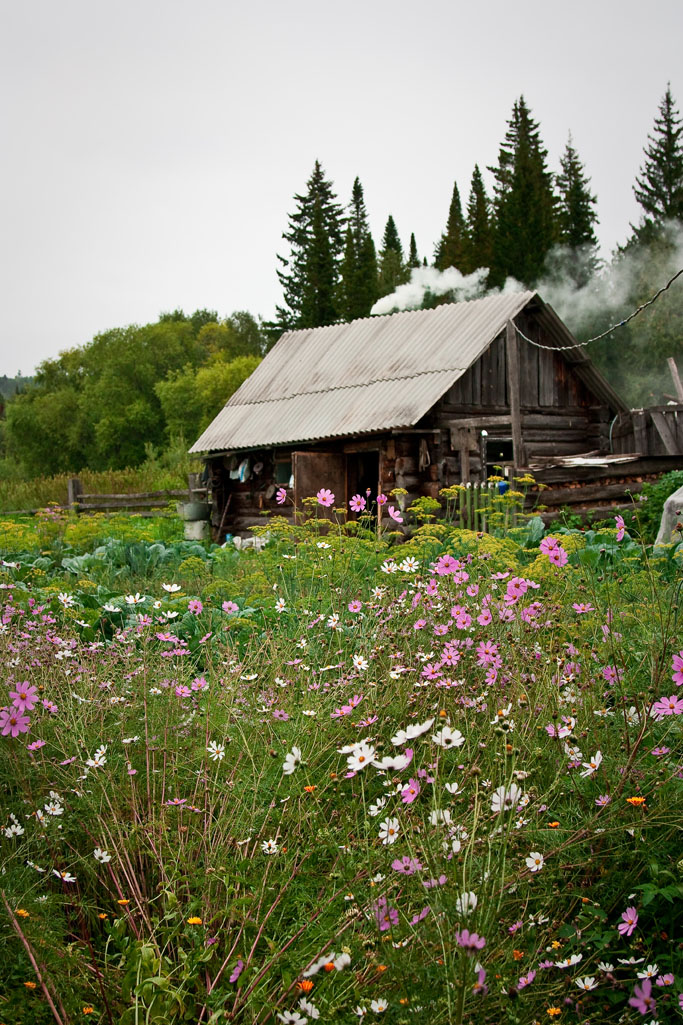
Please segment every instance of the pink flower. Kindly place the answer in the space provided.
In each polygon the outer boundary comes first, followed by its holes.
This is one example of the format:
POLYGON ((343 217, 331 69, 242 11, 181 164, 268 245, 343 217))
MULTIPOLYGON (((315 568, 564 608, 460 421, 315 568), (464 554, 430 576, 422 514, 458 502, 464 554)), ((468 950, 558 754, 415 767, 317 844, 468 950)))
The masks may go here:
POLYGON ((383 506, 388 500, 386 495, 380 492, 377 496, 376 502, 378 506, 383 506))
POLYGON ((325 507, 330 507, 334 503, 335 497, 334 493, 330 489, 323 488, 319 490, 316 496, 318 503, 319 504, 325 507))
POLYGON ((403 803, 410 804, 416 799, 419 794, 421 789, 418 780, 411 778, 401 792, 401 798, 403 803))
POLYGON ((652 983, 651 979, 647 978, 642 981, 641 985, 635 985, 633 996, 629 999, 628 1003, 643 1015, 649 1014, 653 1015, 656 1014, 656 1000, 651 996, 652 988, 652 983))
POLYGON ((38 688, 34 685, 29 685, 28 681, 17 685, 16 691, 10 691, 9 695, 12 700, 12 703, 18 712, 31 711, 35 706, 38 701, 38 688))
POLYGON ((390 516, 395 522, 399 523, 403 523, 403 518, 399 510, 398 510, 393 506, 388 506, 388 511, 390 516))
POLYGON ((352 511, 357 512, 362 512, 366 507, 366 499, 359 494, 355 494, 349 502, 349 505, 352 511))
POLYGON ((361 611, 362 607, 362 603, 359 599, 355 599, 348 604, 348 610, 353 613, 361 611))
POLYGON ((411 875, 423 868, 422 864, 416 859, 405 855, 400 859, 395 859, 392 863, 392 868, 399 873, 407 875, 411 875))
POLYGON ((188 610, 195 615, 199 615, 203 610, 203 605, 200 599, 191 599, 188 604, 188 610))
POLYGON ((594 607, 589 603, 573 603, 573 608, 577 614, 583 614, 595 611, 594 607))
POLYGON ((552 551, 556 549, 560 545, 556 537, 549 536, 542 539, 539 545, 539 548, 541 552, 547 555, 552 551))
POLYGON ((0 729, 3 736, 10 735, 13 739, 20 734, 28 732, 30 725, 30 719, 15 709, 4 708, 0 710, 0 729))
POLYGON ((672 678, 673 682, 678 686, 683 685, 683 649, 678 654, 673 655, 672 666, 673 671, 672 678))
POLYGON ((678 715, 683 714, 683 698, 678 698, 675 694, 668 697, 662 697, 653 704, 651 711, 652 715, 659 718, 669 715, 678 715))
POLYGON ((232 983, 236 982, 242 972, 244 968, 244 963, 242 959, 238 959, 238 960, 229 978, 229 982, 232 983))
POLYGON ((222 610, 229 614, 239 611, 239 606, 235 602, 231 601, 224 601, 222 604, 222 610))
POLYGON ((434 568, 437 575, 442 576, 454 573, 459 570, 461 565, 459 561, 449 554, 445 554, 437 560, 434 568))
POLYGON ((381 897, 376 903, 373 910, 374 910, 377 923, 380 932, 385 931, 398 924, 399 917, 396 909, 389 906, 385 897, 381 897))
POLYGON ((627 908, 621 917, 623 921, 617 925, 618 932, 625 937, 630 937, 637 926, 638 918, 637 909, 632 906, 627 908))
POLYGON ((568 560, 567 552, 560 546, 547 553, 550 562, 557 567, 562 567, 567 564, 568 560))
POLYGON ((517 989, 522 989, 528 986, 534 981, 536 974, 535 970, 530 970, 527 975, 519 978, 518 985, 517 989))
POLYGON ((477 950, 481 950, 486 945, 486 941, 484 937, 480 937, 477 933, 471 933, 466 928, 461 931, 457 931, 455 937, 458 945, 470 952, 477 950))
POLYGON ((616 540, 621 541, 625 534, 625 521, 621 515, 616 515, 615 520, 617 529, 616 540))
POLYGON ((283 487, 279 487, 276 493, 276 500, 277 504, 281 505, 285 503, 287 496, 287 490, 283 487))

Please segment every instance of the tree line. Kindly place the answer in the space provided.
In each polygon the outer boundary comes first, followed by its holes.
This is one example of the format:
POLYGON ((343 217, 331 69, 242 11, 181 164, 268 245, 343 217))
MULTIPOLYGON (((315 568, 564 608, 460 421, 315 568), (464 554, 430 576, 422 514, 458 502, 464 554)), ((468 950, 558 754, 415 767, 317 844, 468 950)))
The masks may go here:
MULTIPOLYGON (((191 445, 284 330, 316 327, 367 316, 379 298, 392 295, 417 267, 429 266, 440 272, 455 266, 464 276, 485 267, 482 290, 499 287, 511 276, 528 288, 542 284, 542 290, 581 341, 605 330, 653 294, 683 263, 683 128, 671 91, 667 87, 644 150, 644 161, 633 188, 642 215, 607 267, 600 263, 596 236, 597 202, 587 173, 570 137, 555 174, 550 170, 539 126, 522 96, 515 103, 492 173, 494 190, 488 195, 480 165, 474 167, 465 205, 455 182, 443 230, 429 258, 419 254, 414 233, 404 249, 394 217, 389 214, 378 250, 371 235, 362 183, 356 177, 347 209, 339 203, 332 183, 317 160, 304 192, 294 196, 295 207, 283 236, 289 251, 277 257, 283 300, 270 324, 242 310, 222 319, 211 310, 163 313, 155 323, 114 329, 42 363, 16 394, 7 399, 5 420, 0 419, 0 473, 6 476, 48 474, 90 468, 96 470, 139 465, 152 450, 162 450, 178 437, 191 445)), ((683 357, 683 289, 680 279, 662 301, 605 341, 590 347, 590 355, 618 391, 634 405, 666 400, 672 388, 665 357, 683 357)), ((423 306, 451 300, 453 295, 425 295, 423 306)))
MULTIPOLYGON (((454 183, 445 225, 429 259, 419 254, 414 233, 404 249, 393 214, 389 214, 378 251, 371 233, 361 180, 356 177, 348 206, 344 209, 318 160, 302 194, 298 194, 283 239, 290 245, 287 254, 277 256, 283 297, 271 327, 280 330, 315 327, 369 316, 376 302, 409 280, 413 268, 429 266, 441 271, 454 267, 465 276, 484 268, 480 293, 503 286, 509 276, 530 289, 542 285, 544 293, 571 295, 575 301, 563 304, 562 314, 581 341, 603 331, 652 295, 678 267, 683 251, 683 130, 672 92, 668 86, 644 150, 644 161, 633 187, 641 212, 639 224, 630 226, 629 240, 614 253, 608 265, 599 259, 597 236, 597 196, 570 135, 556 173, 550 170, 539 126, 522 95, 514 104, 495 165, 488 167, 494 183, 489 196, 479 164, 473 169, 467 200, 463 207, 458 182, 454 183)), ((591 357, 631 402, 654 401, 667 386, 665 357, 683 355, 683 304, 680 287, 657 309, 633 323, 620 337, 618 345, 591 348, 591 357)), ((453 294, 425 294, 423 307, 458 298, 453 294)))

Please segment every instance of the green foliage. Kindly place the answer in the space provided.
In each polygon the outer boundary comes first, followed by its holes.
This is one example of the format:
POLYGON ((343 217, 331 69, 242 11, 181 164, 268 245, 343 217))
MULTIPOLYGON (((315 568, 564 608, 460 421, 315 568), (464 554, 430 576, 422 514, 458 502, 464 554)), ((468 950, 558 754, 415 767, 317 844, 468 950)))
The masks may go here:
POLYGON ((570 277, 575 287, 580 288, 586 285, 596 273, 599 263, 597 252, 598 242, 595 233, 595 226, 598 220, 595 208, 597 201, 590 191, 590 180, 585 176, 584 169, 570 136, 561 159, 561 171, 556 180, 559 198, 558 209, 559 243, 568 251, 563 263, 563 269, 570 277))
POLYGON ((377 260, 375 247, 369 227, 362 186, 357 177, 354 182, 348 216, 345 246, 341 267, 339 290, 339 308, 342 319, 349 321, 354 319, 368 316, 373 305, 377 298, 377 260))
POLYGON ((155 391, 160 403, 169 436, 182 436, 194 441, 221 410, 230 397, 256 368, 260 362, 259 356, 240 356, 226 362, 219 351, 208 364, 197 369, 189 365, 156 384, 155 391))
POLYGON ((634 194, 643 211, 643 219, 635 234, 646 239, 651 238, 653 228, 661 227, 667 221, 683 222, 683 125, 672 95, 669 85, 659 107, 659 116, 655 118, 653 135, 648 136, 649 145, 645 149, 645 162, 634 185, 634 194))
POLYGON ((393 216, 389 215, 386 223, 379 255, 378 278, 378 293, 380 297, 393 293, 398 286, 406 282, 409 277, 409 271, 404 261, 403 249, 393 216))
POLYGON ((491 266, 493 240, 493 226, 491 208, 480 169, 475 165, 472 177, 467 209, 465 237, 465 247, 463 273, 471 273, 479 268, 487 268, 491 266))
POLYGON ((528 286, 532 286, 540 278, 547 254, 557 240, 556 198, 553 191, 553 178, 546 165, 547 152, 541 142, 538 123, 534 121, 522 95, 514 104, 505 138, 500 148, 497 167, 491 168, 496 180, 494 204, 496 218, 493 250, 489 283, 498 286, 503 284, 508 275, 528 286))
POLYGON ((457 182, 454 182, 452 195, 446 227, 436 247, 434 261, 434 267, 442 271, 452 266, 462 271, 465 261, 465 255, 467 246, 465 221, 463 216, 460 197, 457 182))
POLYGON ((289 218, 289 228, 282 236, 290 245, 289 257, 277 256, 282 268, 277 273, 284 295, 284 306, 276 308, 280 330, 316 327, 335 323, 339 316, 337 290, 344 239, 343 231, 344 223, 341 206, 337 202, 332 183, 327 180, 320 163, 316 160, 305 194, 295 196, 296 208, 289 218))

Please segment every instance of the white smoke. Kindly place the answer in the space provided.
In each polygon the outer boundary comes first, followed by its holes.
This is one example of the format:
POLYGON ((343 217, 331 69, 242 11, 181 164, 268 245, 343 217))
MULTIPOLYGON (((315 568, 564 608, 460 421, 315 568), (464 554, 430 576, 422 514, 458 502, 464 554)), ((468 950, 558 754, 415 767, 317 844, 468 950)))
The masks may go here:
POLYGON ((429 267, 412 268, 410 281, 401 285, 392 293, 379 299, 371 309, 371 315, 387 314, 397 311, 420 308, 427 293, 438 296, 451 293, 454 302, 478 298, 488 294, 485 284, 489 269, 481 268, 468 275, 464 275, 453 266, 442 271, 429 267))

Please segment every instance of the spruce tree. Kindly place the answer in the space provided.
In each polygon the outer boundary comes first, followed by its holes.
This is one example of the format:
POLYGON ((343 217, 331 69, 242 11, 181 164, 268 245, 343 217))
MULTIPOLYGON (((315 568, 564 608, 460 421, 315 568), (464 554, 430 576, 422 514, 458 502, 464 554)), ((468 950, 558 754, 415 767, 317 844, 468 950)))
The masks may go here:
POLYGON ((344 218, 331 182, 327 180, 320 163, 316 160, 305 194, 294 196, 297 208, 289 218, 289 230, 283 233, 283 238, 290 244, 291 252, 288 258, 277 255, 282 267, 277 273, 284 292, 284 305, 277 308, 277 325, 280 330, 316 327, 334 323, 339 319, 338 294, 339 265, 344 242, 343 230, 344 218))
POLYGON ((441 271, 453 266, 462 271, 466 246, 465 231, 465 224, 457 182, 454 184, 446 228, 435 248, 434 266, 441 271))
POLYGON ((339 306, 342 319, 349 321, 358 318, 368 316, 373 305, 378 297, 377 286, 378 270, 375 246, 369 229, 362 185, 357 177, 353 185, 351 202, 349 208, 344 254, 341 266, 341 275, 339 293, 339 306))
POLYGON ((594 228, 598 220, 595 208, 597 200, 590 190, 590 179, 585 176, 584 169, 570 136, 560 161, 561 170, 557 178, 558 196, 558 240, 564 248, 562 263, 565 271, 569 274, 577 287, 582 287, 594 276, 599 266, 598 243, 594 228))
POLYGON ((557 240, 556 200, 553 191, 553 178, 546 165, 547 152, 541 143, 538 123, 533 120, 523 96, 515 102, 504 141, 500 146, 498 166, 490 169, 496 178, 494 202, 494 211, 496 223, 489 284, 501 286, 509 274, 527 286, 533 286, 541 275, 547 254, 557 240))
POLYGON ((385 228, 382 243, 382 247, 379 254, 378 293, 380 297, 392 293, 401 284, 405 283, 409 277, 409 272, 404 261, 403 249, 393 217, 389 215, 385 228))
POLYGON ((653 134, 648 136, 649 145, 644 150, 646 160, 636 180, 633 193, 644 212, 642 223, 635 233, 649 237, 667 221, 683 222, 683 126, 672 96, 670 86, 668 87, 659 107, 659 116, 655 118, 653 134))
POLYGON ((480 268, 491 268, 493 229, 490 200, 487 195, 482 175, 478 165, 475 165, 472 177, 467 209, 463 268, 463 272, 468 274, 480 268))
POLYGON ((410 240, 408 261, 406 262, 409 269, 420 267, 422 264, 418 254, 415 237, 414 233, 411 233, 410 240))

